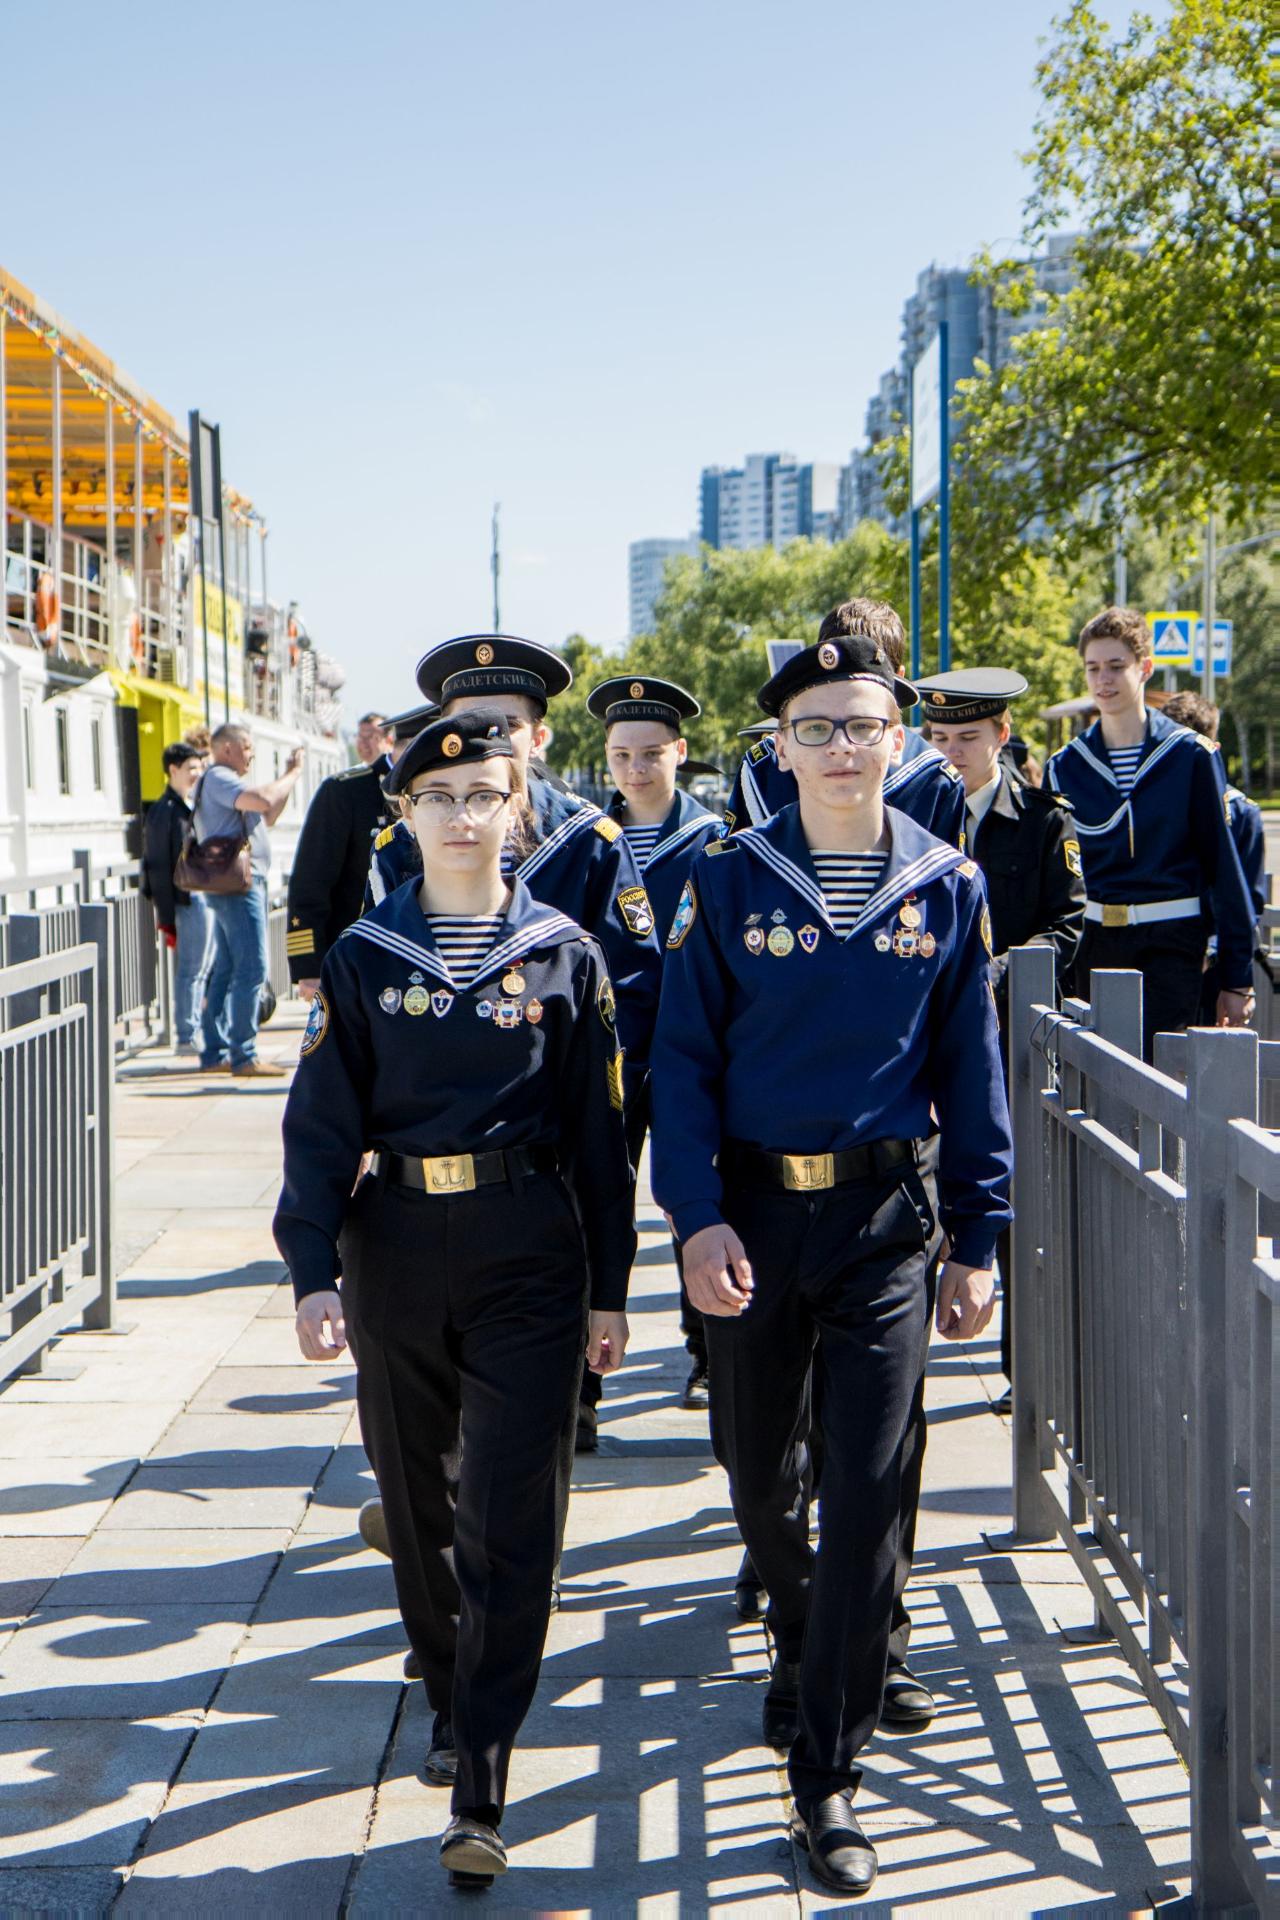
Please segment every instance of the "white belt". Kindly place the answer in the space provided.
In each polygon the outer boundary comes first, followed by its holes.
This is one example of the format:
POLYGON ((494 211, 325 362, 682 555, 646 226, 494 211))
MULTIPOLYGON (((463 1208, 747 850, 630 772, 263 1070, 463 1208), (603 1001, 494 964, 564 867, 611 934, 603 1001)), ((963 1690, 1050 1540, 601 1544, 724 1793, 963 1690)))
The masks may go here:
POLYGON ((1105 903, 1089 900, 1085 902, 1084 919, 1112 928, 1185 919, 1199 916, 1201 909, 1200 899, 1185 897, 1138 904, 1105 903))

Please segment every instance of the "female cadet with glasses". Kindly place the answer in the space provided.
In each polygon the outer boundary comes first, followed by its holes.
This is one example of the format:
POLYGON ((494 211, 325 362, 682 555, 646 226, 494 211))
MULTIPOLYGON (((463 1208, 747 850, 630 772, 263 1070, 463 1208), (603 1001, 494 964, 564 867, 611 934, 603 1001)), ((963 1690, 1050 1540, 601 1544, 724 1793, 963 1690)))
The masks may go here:
POLYGON ((619 1366, 627 1342, 626 1293, 635 1240, 611 986, 596 944, 567 916, 534 900, 519 877, 504 878, 501 853, 524 803, 505 720, 496 709, 474 709, 425 728, 388 780, 415 834, 423 868, 342 935, 326 955, 284 1121, 284 1183, 274 1229, 298 1296, 298 1339, 306 1357, 328 1361, 351 1339, 365 1444, 382 1494, 398 1600, 435 1718, 425 1774, 436 1785, 453 1781, 452 1815, 440 1852, 457 1883, 488 1879, 507 1865, 499 1830, 512 1744, 533 1696, 546 1629, 556 1542, 556 1450, 586 1337, 588 1364, 603 1373, 619 1366), (351 1193, 365 1150, 373 1167, 351 1193))

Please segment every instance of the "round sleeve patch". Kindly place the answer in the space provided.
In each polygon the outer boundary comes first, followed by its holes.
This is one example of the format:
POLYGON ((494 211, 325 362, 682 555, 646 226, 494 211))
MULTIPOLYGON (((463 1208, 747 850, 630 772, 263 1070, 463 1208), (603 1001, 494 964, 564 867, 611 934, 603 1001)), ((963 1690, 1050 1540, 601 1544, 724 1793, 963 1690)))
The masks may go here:
POLYGON ((982 910, 979 926, 982 940, 989 957, 993 957, 994 953, 991 916, 988 908, 984 906, 982 910))
POLYGON ((596 997, 597 1008, 603 1024, 610 1031, 614 1031, 616 1020, 616 1001, 613 986, 608 976, 604 975, 601 980, 596 997))
POLYGON ((312 1002, 300 1049, 300 1057, 305 1058, 319 1047, 327 1035, 330 1018, 330 1009, 322 991, 317 990, 312 1002))
POLYGON ((691 880, 686 880, 668 935, 666 944, 669 949, 678 949, 683 943, 697 915, 697 896, 691 880))

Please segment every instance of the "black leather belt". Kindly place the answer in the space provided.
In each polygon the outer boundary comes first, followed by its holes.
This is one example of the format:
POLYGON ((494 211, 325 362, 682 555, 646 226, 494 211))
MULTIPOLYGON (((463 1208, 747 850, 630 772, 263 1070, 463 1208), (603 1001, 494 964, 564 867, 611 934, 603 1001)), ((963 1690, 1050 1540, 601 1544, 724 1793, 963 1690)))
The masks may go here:
POLYGON ((770 1152, 746 1143, 727 1141, 720 1157, 725 1174, 763 1184, 771 1189, 804 1192, 823 1191, 848 1182, 878 1177, 895 1167, 916 1162, 918 1156, 915 1142, 888 1139, 834 1153, 788 1154, 770 1152))
POLYGON ((557 1172, 558 1158, 554 1147, 548 1145, 497 1150, 479 1154, 460 1154, 417 1158, 381 1150, 374 1158, 373 1171, 384 1172, 389 1181, 438 1196, 451 1196, 473 1191, 476 1187, 501 1183, 517 1175, 557 1172))

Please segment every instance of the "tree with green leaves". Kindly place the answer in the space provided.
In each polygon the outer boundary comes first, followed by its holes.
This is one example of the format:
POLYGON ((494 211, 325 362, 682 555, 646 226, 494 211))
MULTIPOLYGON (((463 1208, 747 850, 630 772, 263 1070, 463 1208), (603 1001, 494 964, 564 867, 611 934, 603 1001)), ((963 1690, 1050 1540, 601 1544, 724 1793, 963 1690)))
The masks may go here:
POLYGON ((1042 107, 1036 122, 1023 239, 1033 254, 1061 226, 1081 229, 1072 291, 1046 301, 1026 263, 984 257, 977 271, 998 308, 1035 321, 1015 339, 1009 364, 961 382, 957 401, 953 533, 957 589, 976 606, 1025 540, 1050 538, 1068 555, 1109 548, 1118 521, 1135 519, 1154 527, 1199 524, 1210 504, 1240 522, 1273 497, 1269 386, 1274 347, 1269 250, 1268 10, 1260 0, 1172 0, 1166 19, 1137 13, 1115 39, 1087 0, 1074 0, 1037 68, 1042 107))

